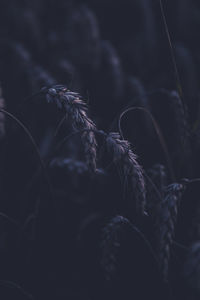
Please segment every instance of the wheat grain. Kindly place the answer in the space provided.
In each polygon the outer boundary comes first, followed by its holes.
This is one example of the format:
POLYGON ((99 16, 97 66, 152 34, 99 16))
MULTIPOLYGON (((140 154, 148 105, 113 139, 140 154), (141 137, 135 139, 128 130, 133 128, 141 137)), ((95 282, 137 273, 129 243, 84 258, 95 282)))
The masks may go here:
POLYGON ((135 206, 137 213, 141 214, 145 214, 146 197, 145 184, 142 167, 137 163, 137 156, 133 152, 128 141, 120 139, 120 134, 112 132, 108 134, 107 139, 106 137, 108 151, 112 151, 114 162, 122 168, 124 177, 128 177, 130 181, 131 194, 135 196, 135 206))
POLYGON ((169 265, 171 249, 172 242, 175 234, 175 226, 177 218, 178 212, 178 206, 181 200, 185 186, 184 184, 175 183, 168 186, 165 191, 165 195, 164 200, 160 203, 160 207, 157 212, 157 227, 158 241, 158 245, 157 249, 159 258, 160 268, 163 275, 163 278, 166 282, 168 279, 169 265))
POLYGON ((87 105, 83 101, 78 93, 73 92, 69 91, 66 87, 57 85, 50 88, 46 90, 46 96, 48 102, 55 102, 59 109, 64 109, 66 115, 70 120, 72 126, 75 131, 82 130, 86 129, 83 131, 81 136, 84 147, 85 155, 88 167, 91 172, 96 172, 96 151, 97 145, 95 136, 94 132, 96 129, 96 127, 92 120, 87 116, 87 105))

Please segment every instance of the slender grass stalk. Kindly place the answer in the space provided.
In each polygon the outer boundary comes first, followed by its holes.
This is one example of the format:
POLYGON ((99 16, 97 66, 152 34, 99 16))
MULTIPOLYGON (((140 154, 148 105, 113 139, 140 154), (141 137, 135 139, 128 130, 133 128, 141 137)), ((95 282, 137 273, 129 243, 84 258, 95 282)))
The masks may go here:
POLYGON ((122 137, 123 139, 123 135, 121 127, 121 123, 122 119, 126 113, 127 114, 130 111, 142 111, 148 114, 151 119, 152 122, 158 137, 164 153, 166 158, 166 160, 170 173, 171 177, 173 181, 175 180, 175 176, 171 159, 166 143, 164 137, 160 128, 157 122, 153 116, 149 111, 142 107, 131 107, 129 108, 128 108, 124 111, 121 114, 118 120, 118 126, 120 134, 122 137))
POLYGON ((0 109, 0 112, 3 113, 10 118, 16 122, 22 129, 25 133, 29 139, 36 153, 40 163, 41 167, 43 171, 43 174, 49 190, 50 195, 52 198, 52 191, 50 182, 46 169, 45 165, 42 158, 41 157, 38 147, 35 141, 30 132, 22 122, 12 114, 9 112, 3 109, 0 109))

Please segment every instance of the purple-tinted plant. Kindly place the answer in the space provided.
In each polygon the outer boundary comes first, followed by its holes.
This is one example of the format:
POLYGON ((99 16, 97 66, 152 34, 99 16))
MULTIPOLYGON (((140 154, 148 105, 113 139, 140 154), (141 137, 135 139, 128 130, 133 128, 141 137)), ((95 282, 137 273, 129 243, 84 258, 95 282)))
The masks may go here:
POLYGON ((168 280, 169 266, 170 259, 171 253, 171 248, 172 244, 175 234, 175 227, 177 219, 178 213, 178 207, 182 198, 183 193, 185 189, 185 184, 174 183, 170 185, 165 189, 165 195, 164 199, 160 203, 159 207, 157 209, 157 217, 156 215, 157 220, 156 224, 157 238, 157 251, 159 259, 160 268, 164 279, 166 281, 168 280))
POLYGON ((83 144, 84 145, 85 155, 89 170, 92 172, 96 172, 96 149, 97 145, 95 136, 94 132, 96 129, 94 122, 88 117, 87 112, 87 105, 83 101, 78 93, 69 91, 65 86, 60 85, 56 85, 49 88, 44 88, 43 91, 46 95, 46 98, 49 103, 55 103, 59 109, 65 110, 66 117, 70 120, 72 127, 75 131, 83 130, 81 135, 83 144))
POLYGON ((106 139, 107 144, 107 148, 112 154, 114 163, 122 170, 124 179, 125 181, 128 180, 130 189, 130 196, 135 198, 135 206, 136 212, 142 215, 145 213, 146 199, 146 194, 145 181, 143 176, 143 172, 142 168, 137 161, 137 156, 133 152, 128 141, 121 139, 119 133, 109 133, 106 139))

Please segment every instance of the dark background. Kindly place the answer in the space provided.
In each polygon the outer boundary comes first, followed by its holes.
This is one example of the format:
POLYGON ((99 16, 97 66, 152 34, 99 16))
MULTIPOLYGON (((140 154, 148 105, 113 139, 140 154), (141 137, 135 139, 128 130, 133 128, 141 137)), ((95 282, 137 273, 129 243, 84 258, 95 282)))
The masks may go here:
POLYGON ((117 170, 112 164, 109 155, 103 150, 104 142, 98 137, 99 148, 97 165, 100 171, 92 179, 85 163, 79 135, 70 138, 61 151, 52 156, 52 149, 72 130, 67 120, 54 138, 54 133, 63 113, 54 106, 47 103, 44 95, 40 94, 27 98, 40 91, 42 87, 63 84, 73 91, 79 92, 89 107, 89 114, 99 127, 107 132, 118 131, 118 116, 128 107, 143 107, 152 114, 161 128, 171 160, 171 169, 150 117, 144 112, 133 111, 126 114, 121 123, 124 137, 129 140, 141 164, 161 193, 164 185, 179 182, 183 178, 198 178, 200 174, 199 168, 200 132, 200 101, 199 97, 200 63, 200 2, 196 0, 170 0, 162 2, 172 43, 171 49, 159 0, 90 0, 86 1, 54 0, 0 0, 0 81, 1 85, 0 106, 12 113, 24 123, 34 138, 44 162, 50 160, 50 165, 47 169, 53 192, 52 200, 36 154, 32 145, 22 129, 12 120, 0 113, 0 234, 0 293, 2 300, 7 299, 37 299, 139 299, 200 299, 200 244, 190 252, 190 247, 200 240, 199 182, 189 185, 180 204, 175 238, 181 245, 172 247, 168 284, 163 282, 153 258, 142 239, 137 236, 129 223, 116 219, 110 222, 116 232, 113 248, 109 245, 107 254, 102 252, 103 229, 117 214, 127 218, 143 232, 155 251, 155 226, 151 211, 155 196, 151 184, 147 183, 147 194, 150 216, 143 219, 137 218, 124 197, 124 186, 117 170), (116 253, 115 238, 121 249, 116 253), (175 63, 178 70, 178 78, 175 70, 175 63), (110 257, 104 260, 103 255, 110 257))

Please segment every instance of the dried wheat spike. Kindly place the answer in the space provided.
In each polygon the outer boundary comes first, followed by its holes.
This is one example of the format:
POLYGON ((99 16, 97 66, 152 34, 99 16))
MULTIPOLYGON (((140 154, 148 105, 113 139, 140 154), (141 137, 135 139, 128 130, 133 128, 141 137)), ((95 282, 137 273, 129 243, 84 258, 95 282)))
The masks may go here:
POLYGON ((117 216, 113 218, 112 218, 108 224, 103 228, 101 245, 102 253, 101 265, 103 269, 105 272, 105 276, 106 280, 111 280, 112 278, 115 274, 117 270, 117 259, 120 249, 122 237, 123 235, 131 224, 128 219, 125 218, 121 216, 117 216))
MULTIPOLYGON (((0 113, 0 140, 2 140, 5 135, 5 117, 4 113, 0 113)), ((2 96, 2 90, 0 86, 0 108, 3 109, 5 108, 5 102, 3 97, 2 96)))
POLYGON ((134 295, 139 295, 139 299, 148 299, 147 296, 153 299, 164 299, 160 297, 162 287, 157 261, 157 260, 148 241, 143 233, 126 218, 122 216, 116 216, 109 221, 105 226, 102 231, 101 241, 100 245, 101 249, 101 267, 103 275, 106 280, 105 285, 107 289, 106 291, 110 290, 112 292, 110 299, 134 299, 134 295))
POLYGON ((114 161, 123 171, 124 178, 128 178, 130 183, 131 195, 135 195, 135 202, 136 212, 140 214, 145 214, 146 197, 145 184, 142 167, 138 164, 137 160, 137 156, 132 152, 129 142, 125 140, 120 139, 120 135, 117 133, 109 133, 106 139, 107 141, 107 146, 108 150, 113 154, 114 161))
POLYGON ((161 271, 163 275, 163 279, 167 282, 169 269, 170 253, 171 247, 175 232, 175 226, 177 218, 178 212, 178 206, 183 194, 185 188, 184 184, 173 183, 166 188, 164 200, 160 204, 160 206, 157 212, 157 222, 156 227, 157 225, 158 243, 158 248, 157 248, 160 266, 161 271))
POLYGON ((96 151, 97 145, 95 135, 96 127, 92 120, 87 116, 87 105, 83 101, 78 93, 72 92, 68 90, 65 86, 59 85, 55 85, 48 89, 42 89, 46 94, 47 101, 56 103, 59 109, 64 109, 66 116, 70 119, 72 126, 75 131, 83 130, 82 135, 82 140, 84 147, 87 164, 90 171, 95 172, 96 170, 96 151))

